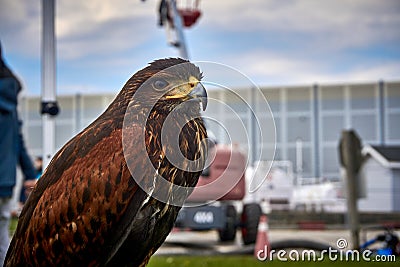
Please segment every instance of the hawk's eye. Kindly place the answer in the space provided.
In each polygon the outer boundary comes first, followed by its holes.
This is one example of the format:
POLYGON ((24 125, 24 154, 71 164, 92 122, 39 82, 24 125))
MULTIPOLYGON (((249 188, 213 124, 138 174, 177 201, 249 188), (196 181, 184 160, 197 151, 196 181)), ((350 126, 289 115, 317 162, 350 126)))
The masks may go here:
POLYGON ((153 82, 153 87, 157 90, 161 90, 167 87, 169 83, 166 80, 162 79, 157 79, 157 80, 153 82))

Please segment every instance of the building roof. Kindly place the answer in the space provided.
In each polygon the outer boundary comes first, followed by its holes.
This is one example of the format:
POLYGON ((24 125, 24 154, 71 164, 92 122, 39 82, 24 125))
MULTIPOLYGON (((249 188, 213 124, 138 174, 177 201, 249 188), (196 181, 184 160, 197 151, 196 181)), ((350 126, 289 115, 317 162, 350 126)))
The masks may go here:
POLYGON ((362 152, 364 156, 370 155, 372 157, 385 167, 390 168, 400 168, 400 146, 375 146, 367 145, 363 147, 362 152))
POLYGON ((392 162, 400 162, 400 146, 371 146, 389 161, 392 162))

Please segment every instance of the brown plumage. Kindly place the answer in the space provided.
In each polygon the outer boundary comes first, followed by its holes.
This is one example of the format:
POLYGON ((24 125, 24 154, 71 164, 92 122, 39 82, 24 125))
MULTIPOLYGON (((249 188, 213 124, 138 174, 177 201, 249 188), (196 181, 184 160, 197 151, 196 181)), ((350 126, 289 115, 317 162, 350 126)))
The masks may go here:
POLYGON ((172 228, 182 203, 187 198, 197 181, 204 163, 205 151, 201 143, 206 137, 206 131, 200 115, 200 101, 205 109, 206 97, 204 89, 200 83, 201 73, 197 67, 183 59, 163 59, 154 62, 131 77, 116 98, 102 115, 65 145, 54 157, 35 187, 22 212, 5 261, 5 266, 144 266, 155 251, 159 248, 172 228), (183 162, 184 166, 190 166, 190 160, 196 167, 176 167, 166 155, 182 154, 188 160, 183 162), (175 128, 180 127, 178 140, 179 150, 172 145, 177 137, 175 128), (160 182, 164 179, 170 182, 168 187, 160 182), (185 190, 175 190, 174 185, 182 186, 185 190), (167 127, 163 125, 169 115, 170 122, 167 127), (167 129, 161 138, 162 127, 167 129), (175 108, 179 112, 172 112, 175 108))

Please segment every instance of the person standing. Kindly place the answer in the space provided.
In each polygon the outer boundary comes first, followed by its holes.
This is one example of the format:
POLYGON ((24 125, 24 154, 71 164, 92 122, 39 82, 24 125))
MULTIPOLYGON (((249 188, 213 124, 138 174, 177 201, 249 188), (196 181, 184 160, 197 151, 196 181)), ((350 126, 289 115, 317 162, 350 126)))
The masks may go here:
POLYGON ((9 225, 11 213, 11 200, 14 187, 16 183, 16 168, 18 163, 24 175, 25 180, 34 180, 36 177, 36 172, 25 148, 21 128, 21 123, 18 118, 17 105, 17 98, 18 94, 21 90, 21 85, 19 81, 5 63, 2 55, 1 42, 0 45, 0 266, 3 266, 5 257, 9 244, 9 225))

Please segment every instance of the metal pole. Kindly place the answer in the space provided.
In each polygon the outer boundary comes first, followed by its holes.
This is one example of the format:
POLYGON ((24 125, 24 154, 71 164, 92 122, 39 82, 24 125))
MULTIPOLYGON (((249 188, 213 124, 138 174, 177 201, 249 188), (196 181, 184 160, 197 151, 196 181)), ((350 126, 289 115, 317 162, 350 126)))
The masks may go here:
POLYGON ((383 80, 382 80, 380 81, 378 86, 379 86, 378 90, 379 90, 378 96, 379 100, 379 136, 380 144, 381 146, 385 145, 385 108, 384 91, 385 85, 383 80))
POLYGON ((320 130, 319 109, 319 88, 318 84, 314 84, 313 89, 313 104, 314 130, 314 149, 313 147, 314 155, 314 176, 317 177, 321 177, 320 164, 320 134, 319 136, 320 130))
POLYGON ((54 153, 55 147, 55 121, 52 115, 56 115, 58 112, 56 101, 56 76, 55 31, 55 0, 42 0, 42 80, 42 111, 41 109, 42 117, 42 132, 43 148, 42 152, 43 158, 43 167, 46 168, 54 153))
POLYGON ((357 202, 359 194, 358 182, 357 181, 358 177, 358 173, 362 163, 361 146, 361 142, 356 133, 352 130, 348 130, 342 132, 341 138, 339 146, 340 156, 340 161, 342 166, 345 170, 345 179, 346 185, 348 217, 349 221, 350 231, 352 244, 354 249, 359 249, 359 218, 357 202))
POLYGON ((303 171, 303 142, 301 138, 297 138, 299 139, 296 139, 296 172, 297 182, 298 182, 302 179, 303 171))
POLYGON ((185 59, 189 59, 188 51, 187 50, 185 38, 183 32, 183 26, 182 19, 177 9, 176 2, 175 0, 169 0, 173 18, 175 30, 177 35, 178 43, 178 47, 180 55, 181 58, 185 59))
POLYGON ((250 101, 251 109, 249 113, 250 113, 250 127, 251 135, 250 133, 251 143, 250 141, 251 149, 251 157, 250 162, 253 167, 257 158, 257 150, 256 152, 257 144, 257 131, 256 110, 256 92, 257 88, 253 86, 250 90, 251 96, 250 101))

